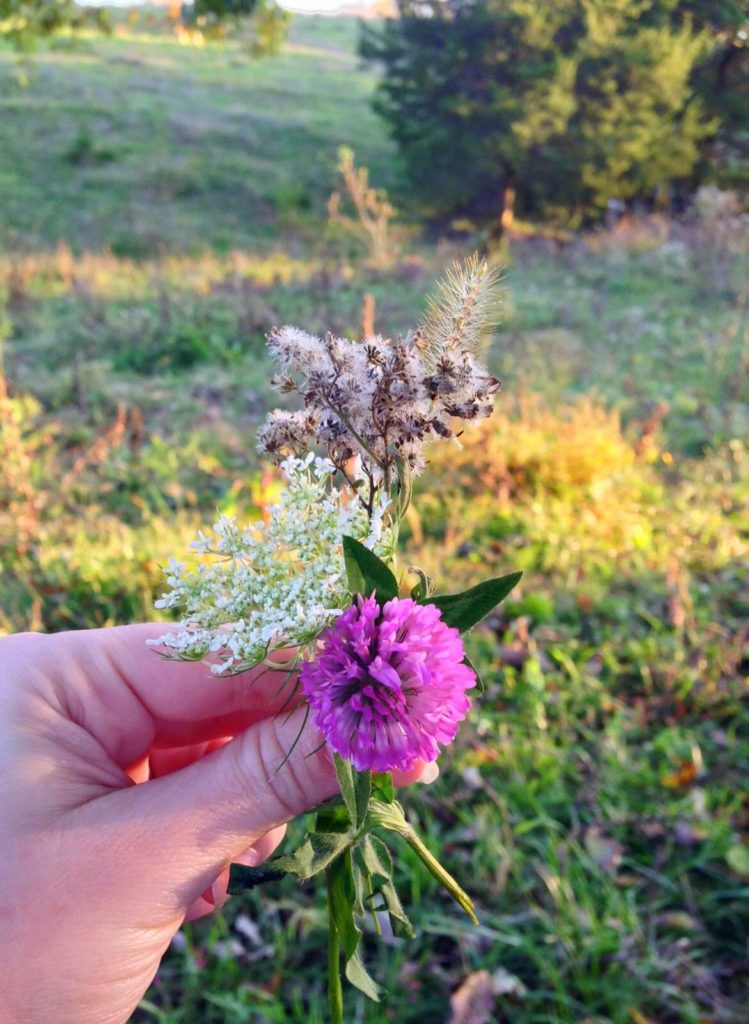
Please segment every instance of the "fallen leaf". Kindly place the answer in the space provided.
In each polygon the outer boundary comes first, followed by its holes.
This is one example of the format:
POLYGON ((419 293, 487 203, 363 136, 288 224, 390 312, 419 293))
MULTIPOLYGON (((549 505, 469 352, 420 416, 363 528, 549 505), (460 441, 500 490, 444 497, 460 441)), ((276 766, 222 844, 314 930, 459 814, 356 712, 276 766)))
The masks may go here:
POLYGON ((658 925, 666 928, 684 931, 695 931, 700 929, 701 925, 693 916, 683 911, 669 911, 656 915, 655 920, 658 925))
POLYGON ((623 846, 616 840, 606 836, 598 826, 591 826, 586 830, 584 839, 586 850, 597 865, 609 875, 615 875, 621 862, 623 853, 623 846))
POLYGON ((661 776, 660 782, 665 788, 674 789, 686 788, 692 785, 696 780, 698 773, 698 769, 692 760, 683 763, 676 772, 661 776))
POLYGON ((674 827, 674 839, 677 845, 684 846, 697 845, 707 839, 707 832, 703 829, 694 826, 684 821, 677 821, 674 827))
POLYGON ((452 1011, 449 1024, 490 1024, 493 1016, 495 1000, 494 988, 491 975, 485 970, 479 970, 469 975, 451 997, 450 1002, 452 1011))
POLYGON ((527 994, 527 989, 522 980, 504 968, 499 966, 492 974, 492 985, 495 996, 514 995, 521 998, 527 994))

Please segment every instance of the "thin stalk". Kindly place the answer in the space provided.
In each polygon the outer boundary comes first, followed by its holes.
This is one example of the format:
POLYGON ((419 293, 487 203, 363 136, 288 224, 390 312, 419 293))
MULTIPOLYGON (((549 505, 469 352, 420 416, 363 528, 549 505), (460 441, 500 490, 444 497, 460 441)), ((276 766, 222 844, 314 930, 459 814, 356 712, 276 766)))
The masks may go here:
POLYGON ((442 886, 464 910, 474 924, 478 924, 472 901, 453 876, 438 862, 419 837, 406 819, 401 805, 396 802, 386 803, 376 799, 371 799, 369 808, 372 821, 379 826, 395 832, 405 840, 418 856, 426 867, 442 886))
POLYGON ((475 913, 472 901, 456 881, 436 859, 431 853, 413 829, 409 827, 408 830, 401 831, 401 835, 418 856, 433 876, 463 909, 475 925, 479 923, 475 913))
POLYGON ((372 459, 374 463, 384 470, 384 465, 353 427, 348 419, 343 412, 336 407, 327 397, 323 396, 323 400, 327 406, 341 421, 362 448, 372 459))
POLYGON ((332 902, 332 881, 330 872, 326 870, 329 918, 327 974, 328 986, 328 999, 331 1024, 344 1024, 343 1011, 343 996, 340 972, 340 941, 334 918, 332 902))

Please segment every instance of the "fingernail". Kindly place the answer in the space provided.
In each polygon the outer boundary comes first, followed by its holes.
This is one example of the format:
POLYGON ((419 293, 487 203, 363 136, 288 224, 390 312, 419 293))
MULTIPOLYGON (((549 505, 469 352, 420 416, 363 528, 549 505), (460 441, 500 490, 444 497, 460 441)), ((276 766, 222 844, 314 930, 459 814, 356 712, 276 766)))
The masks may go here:
POLYGON ((421 774, 419 781, 424 784, 429 784, 434 782, 438 777, 440 773, 437 763, 433 761, 426 764, 421 774))

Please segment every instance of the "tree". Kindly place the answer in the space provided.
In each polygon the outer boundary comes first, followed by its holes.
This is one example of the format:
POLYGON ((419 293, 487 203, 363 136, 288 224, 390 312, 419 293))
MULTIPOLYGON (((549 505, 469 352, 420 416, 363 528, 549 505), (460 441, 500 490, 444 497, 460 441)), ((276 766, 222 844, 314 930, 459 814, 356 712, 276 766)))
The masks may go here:
POLYGON ((224 37, 228 31, 241 38, 247 50, 255 57, 276 54, 287 37, 291 15, 272 0, 192 0, 182 6, 182 19, 185 24, 198 27, 209 36, 224 37))
POLYGON ((713 44, 695 70, 694 85, 708 112, 719 121, 718 131, 703 154, 712 165, 712 174, 722 185, 747 189, 749 185, 749 0, 712 0, 708 3, 697 0, 680 0, 676 8, 694 19, 694 24, 706 28, 711 32, 713 44))
POLYGON ((362 54, 385 67, 375 103, 404 154, 410 180, 435 213, 467 213, 483 218, 497 218, 512 196, 521 211, 576 223, 596 215, 611 198, 649 197, 688 180, 698 163, 702 146, 718 126, 692 85, 693 73, 710 49, 714 33, 678 7, 676 0, 501 0, 398 0, 400 17, 363 30, 362 54))
POLYGON ((104 12, 98 8, 86 10, 76 6, 74 0, 0 0, 0 39, 8 39, 14 48, 23 51, 32 50, 38 38, 52 35, 64 29, 79 29, 84 26, 93 24, 101 30, 108 30, 108 21, 104 12))

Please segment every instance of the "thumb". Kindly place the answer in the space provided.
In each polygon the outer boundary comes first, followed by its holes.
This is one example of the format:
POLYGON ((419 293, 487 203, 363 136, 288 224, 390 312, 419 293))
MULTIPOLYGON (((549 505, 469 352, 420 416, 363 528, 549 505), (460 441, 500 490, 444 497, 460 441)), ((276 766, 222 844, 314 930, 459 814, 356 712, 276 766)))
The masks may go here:
POLYGON ((119 886, 131 899, 134 892, 149 907, 160 906, 179 917, 231 862, 265 833, 335 795, 339 791, 333 764, 319 734, 307 720, 305 708, 299 708, 289 715, 262 720, 202 759, 174 773, 106 795, 79 809, 87 826, 106 836, 106 858, 113 858, 119 886))

